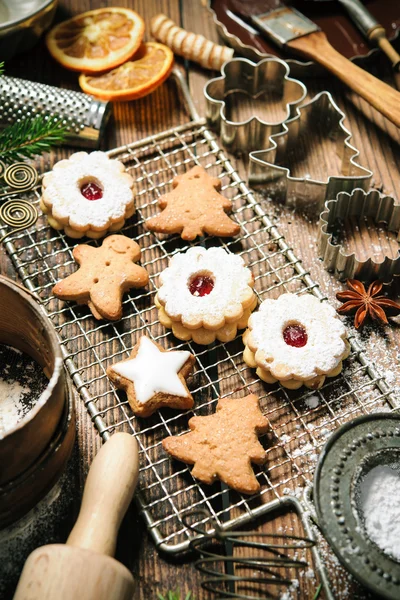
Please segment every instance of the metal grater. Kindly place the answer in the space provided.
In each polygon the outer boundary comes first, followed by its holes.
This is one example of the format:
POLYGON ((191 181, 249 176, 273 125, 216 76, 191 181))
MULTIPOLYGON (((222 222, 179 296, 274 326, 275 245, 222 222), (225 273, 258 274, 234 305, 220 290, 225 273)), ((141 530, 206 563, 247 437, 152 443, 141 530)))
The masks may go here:
POLYGON ((53 118, 59 118, 67 128, 66 142, 78 146, 93 148, 98 146, 111 111, 111 105, 107 102, 97 100, 86 94, 13 77, 3 76, 0 79, 0 125, 4 126, 39 114, 53 118))

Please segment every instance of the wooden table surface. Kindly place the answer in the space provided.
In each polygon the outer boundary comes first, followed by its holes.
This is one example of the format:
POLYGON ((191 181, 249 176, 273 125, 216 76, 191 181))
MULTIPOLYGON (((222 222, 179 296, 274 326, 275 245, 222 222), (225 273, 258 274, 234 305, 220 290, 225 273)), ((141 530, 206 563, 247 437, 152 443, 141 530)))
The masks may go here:
MULTIPOLYGON (((310 97, 320 90, 327 89, 347 116, 345 123, 353 135, 353 143, 360 151, 360 163, 373 171, 373 185, 384 192, 398 198, 400 193, 399 162, 400 155, 398 130, 367 104, 348 90, 340 82, 328 77, 311 78, 306 81, 310 97)), ((192 590, 197 600, 210 596, 200 588, 201 577, 195 569, 192 560, 172 560, 158 554, 135 508, 131 507, 120 536, 117 557, 131 569, 137 582, 135 599, 154 600, 158 593, 178 586, 185 592, 192 590)), ((115 4, 132 7, 145 18, 149 40, 149 19, 161 11, 187 29, 203 34, 214 41, 218 39, 212 18, 199 0, 120 0, 116 3, 103 0, 60 0, 57 19, 61 20, 87 10, 115 4)), ((114 119, 109 125, 100 148, 106 150, 141 138, 174 125, 174 115, 165 110, 169 81, 153 94, 139 101, 114 105, 114 119)), ((269 201, 268 211, 311 275, 336 306, 335 292, 343 287, 332 276, 323 270, 316 251, 317 220, 269 201)), ((61 68, 51 59, 42 41, 30 52, 9 61, 6 66, 7 74, 72 89, 79 89, 76 75, 61 68)), ((400 383, 400 371, 398 367, 398 349, 400 334, 399 324, 392 320, 389 327, 368 326, 361 337, 373 360, 396 389, 400 383)), ((77 397, 78 432, 76 473, 79 483, 83 482, 90 464, 101 443, 82 402, 77 397)), ((376 228, 369 231, 370 247, 360 233, 350 228, 345 231, 346 244, 361 253, 370 251, 373 245, 375 254, 382 250, 397 253, 398 243, 395 236, 376 228)), ((337 563, 326 550, 325 555, 336 598, 371 598, 337 563)), ((205 104, 202 90, 205 83, 214 74, 192 64, 186 64, 178 58, 177 62, 186 72, 191 92, 198 112, 204 116, 205 104)), ((395 85, 390 67, 384 57, 377 56, 372 66, 373 72, 381 78, 395 85)), ((39 169, 46 170, 57 160, 70 154, 71 148, 57 149, 38 160, 39 169)), ((324 177, 326 168, 318 158, 311 158, 307 168, 318 177, 324 177)), ((6 254, 2 249, 0 266, 2 273, 16 279, 15 272, 6 254)), ((313 579, 308 589, 292 594, 293 598, 312 598, 317 585, 313 579)), ((388 290, 393 298, 398 297, 398 286, 394 285, 388 290)), ((239 159, 236 164, 241 171, 244 165, 239 159)), ((260 528, 268 529, 268 525, 259 524, 260 528)))

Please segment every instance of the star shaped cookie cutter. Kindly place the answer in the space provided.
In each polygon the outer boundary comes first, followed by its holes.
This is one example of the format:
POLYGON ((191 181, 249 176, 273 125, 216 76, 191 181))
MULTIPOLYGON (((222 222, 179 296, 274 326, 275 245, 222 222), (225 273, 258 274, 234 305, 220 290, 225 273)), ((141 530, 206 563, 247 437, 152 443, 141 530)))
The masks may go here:
POLYGON ((283 130, 283 123, 295 115, 295 107, 305 99, 307 93, 307 89, 304 84, 297 80, 289 77, 289 67, 286 62, 276 58, 267 58, 256 63, 244 58, 235 58, 225 63, 221 70, 221 76, 210 80, 205 86, 204 93, 206 100, 206 114, 209 125, 219 131, 223 144, 232 152, 236 153, 245 152, 267 146, 270 136, 283 130), (257 116, 253 116, 243 121, 235 121, 230 118, 231 107, 235 101, 233 97, 239 93, 245 94, 250 98, 255 99, 267 93, 276 95, 280 100, 286 116, 282 119, 266 121, 257 116))
POLYGON ((350 142, 352 135, 343 123, 345 115, 338 107, 329 92, 323 90, 311 100, 296 108, 296 116, 283 124, 283 131, 270 137, 270 145, 264 150, 250 152, 249 185, 264 185, 269 196, 295 208, 300 208, 316 214, 322 211, 326 200, 335 197, 340 191, 350 192, 355 188, 368 189, 373 172, 357 163, 359 152, 350 142), (324 180, 313 179, 307 172, 302 176, 292 176, 288 158, 296 145, 315 132, 329 143, 334 142, 337 156, 341 163, 341 175, 330 175, 324 180))
POLYGON ((328 271, 332 271, 339 280, 356 279, 363 281, 381 280, 388 284, 396 275, 400 275, 400 250, 395 258, 386 255, 381 261, 375 261, 372 255, 366 260, 359 260, 354 253, 346 253, 342 244, 334 243, 334 228, 336 224, 342 229, 344 222, 353 216, 361 219, 368 217, 372 218, 375 223, 386 223, 388 231, 396 232, 398 241, 400 238, 400 204, 396 204, 395 199, 390 196, 384 196, 377 190, 371 190, 367 193, 361 189, 355 189, 351 193, 342 192, 337 195, 336 199, 327 201, 325 205, 325 209, 320 216, 320 227, 318 245, 318 251, 324 266, 328 271))

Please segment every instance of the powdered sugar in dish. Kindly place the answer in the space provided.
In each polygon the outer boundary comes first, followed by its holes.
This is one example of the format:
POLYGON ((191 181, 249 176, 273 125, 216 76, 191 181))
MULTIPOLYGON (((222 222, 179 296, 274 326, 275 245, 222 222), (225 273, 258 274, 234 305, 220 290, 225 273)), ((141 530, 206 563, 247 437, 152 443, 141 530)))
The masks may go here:
POLYGON ((18 350, 5 345, 0 345, 0 438, 16 426, 19 421, 30 411, 46 388, 48 381, 43 372, 42 368, 28 355, 18 350))
POLYGON ((359 505, 363 518, 366 531, 371 540, 375 542, 383 552, 400 561, 400 465, 380 465, 371 469, 361 482, 360 489, 359 505))

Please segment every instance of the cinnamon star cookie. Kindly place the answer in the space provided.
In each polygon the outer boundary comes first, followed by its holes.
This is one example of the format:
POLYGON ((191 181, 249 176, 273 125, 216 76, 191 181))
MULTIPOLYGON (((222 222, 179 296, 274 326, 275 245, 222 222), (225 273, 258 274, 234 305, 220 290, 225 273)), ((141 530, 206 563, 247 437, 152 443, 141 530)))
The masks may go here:
POLYGON ((128 400, 134 414, 141 417, 148 417, 161 407, 167 407, 179 409, 188 409, 193 407, 193 399, 186 385, 186 379, 191 373, 195 360, 193 355, 186 351, 166 351, 157 343, 143 336, 133 349, 129 358, 110 366, 107 370, 107 375, 117 388, 126 390, 128 400))

